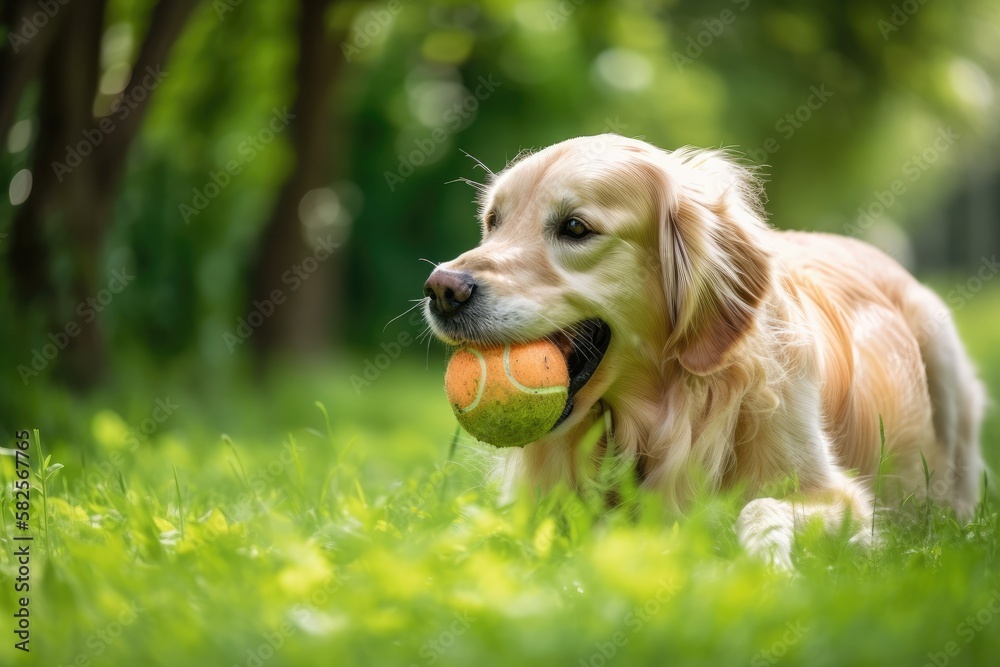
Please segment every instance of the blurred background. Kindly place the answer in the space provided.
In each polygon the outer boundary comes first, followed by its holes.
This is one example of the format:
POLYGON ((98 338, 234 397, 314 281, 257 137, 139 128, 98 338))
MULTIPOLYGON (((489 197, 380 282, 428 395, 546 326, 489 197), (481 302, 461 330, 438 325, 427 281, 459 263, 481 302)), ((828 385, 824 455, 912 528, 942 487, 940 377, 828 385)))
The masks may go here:
MULTIPOLYGON (((670 149, 685 145, 731 148, 765 175, 773 225, 854 235, 882 246, 945 297, 992 396, 1000 398, 1000 0, 617 0, 371 0, 0 0, 0 508, 0 581, 23 571, 10 535, 32 534, 32 654, 0 663, 101 665, 264 664, 311 665, 323 654, 346 664, 609 664, 608 641, 627 630, 628 664, 774 664, 858 664, 991 664, 1000 649, 994 625, 971 640, 958 630, 992 612, 999 587, 996 505, 983 505, 975 524, 960 526, 923 503, 870 561, 839 545, 802 539, 802 578, 771 577, 735 548, 735 510, 707 502, 667 530, 660 512, 618 513, 599 521, 574 497, 508 505, 488 483, 491 449, 459 436, 442 388, 444 351, 412 311, 433 262, 450 259, 479 241, 470 180, 481 181, 520 152, 579 135, 614 131, 670 149), (31 525, 16 525, 14 432, 32 429, 31 525), (627 621, 652 601, 658 611, 642 634, 627 621), (668 605, 653 588, 675 577, 684 585, 668 605), (792 647, 777 640, 799 624, 814 630, 792 647), (448 628, 471 614, 476 623, 458 639, 448 628)), ((1000 414, 991 411, 983 438, 986 459, 1000 470, 1000 414)), ((2 583, 0 609, 8 639, 21 593, 2 583)))
POLYGON ((0 64, 0 250, 5 259, 0 277, 0 432, 8 441, 16 424, 56 428, 60 405, 102 394, 122 413, 143 416, 170 387, 185 386, 224 405, 226 393, 249 387, 265 397, 269 368, 321 368, 324 382, 356 401, 398 361, 440 378, 439 346, 415 340, 425 327, 409 314, 387 324, 414 304, 432 262, 445 260, 478 242, 472 189, 454 179, 484 179, 476 160, 497 171, 519 152, 583 134, 618 132, 663 146, 730 147, 764 167, 773 225, 853 234, 884 247, 947 296, 976 352, 992 348, 997 299, 989 296, 1000 239, 1000 168, 996 80, 1000 67, 1000 5, 994 0, 939 2, 699 1, 497 0, 479 3, 416 0, 259 2, 235 0, 3 0, 0 64))

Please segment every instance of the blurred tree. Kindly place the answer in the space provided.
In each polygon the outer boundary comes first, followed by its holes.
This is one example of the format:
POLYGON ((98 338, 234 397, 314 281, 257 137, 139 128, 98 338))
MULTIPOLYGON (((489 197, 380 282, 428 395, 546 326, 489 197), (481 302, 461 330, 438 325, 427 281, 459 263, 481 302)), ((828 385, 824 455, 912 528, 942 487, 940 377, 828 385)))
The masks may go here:
MULTIPOLYGON (((23 78, 41 61, 38 140, 35 150, 31 196, 14 217, 10 250, 14 295, 23 308, 30 304, 48 313, 47 329, 58 333, 75 315, 77 306, 94 297, 110 280, 98 271, 105 233, 129 149, 140 128, 170 49, 198 0, 163 0, 154 7, 146 34, 126 85, 110 100, 101 87, 101 46, 105 28, 105 0, 84 0, 57 7, 56 21, 40 32, 52 36, 4 59, 4 66, 23 73, 3 78, 14 95, 24 90, 23 78), (51 278, 51 245, 55 239, 69 247, 69 308, 57 301, 51 278)), ((98 380, 104 367, 105 347, 98 319, 80 327, 73 347, 66 353, 61 368, 64 376, 74 384, 88 384, 98 380)), ((24 15, 37 10, 34 3, 25 3, 24 15)), ((15 103, 5 97, 4 106, 15 103)))
POLYGON ((268 299, 273 290, 280 289, 286 300, 272 316, 266 318, 254 335, 254 344, 260 351, 291 350, 300 352, 317 351, 327 344, 331 318, 335 312, 335 261, 319 261, 305 280, 292 272, 323 246, 324 240, 306 238, 302 208, 310 203, 305 197, 310 191, 326 187, 330 180, 330 155, 339 151, 331 139, 332 129, 341 140, 350 120, 332 112, 332 94, 335 80, 343 62, 337 46, 342 36, 330 29, 327 14, 333 0, 301 0, 297 31, 299 54, 294 80, 297 90, 292 109, 291 130, 294 166, 282 186, 261 238, 251 283, 252 295, 258 299, 268 299))
MULTIPOLYGON (((379 335, 383 324, 417 296, 426 271, 415 258, 447 259, 478 241, 468 193, 445 182, 475 173, 465 150, 497 171, 521 149, 542 147, 575 135, 615 131, 670 149, 682 146, 731 147, 762 167, 767 180, 768 210, 776 226, 866 234, 883 225, 911 231, 921 212, 943 197, 968 168, 987 174, 997 168, 996 78, 1000 68, 1000 6, 993 0, 978 0, 960 5, 941 3, 888 3, 871 0, 830 3, 823 0, 678 0, 671 2, 497 2, 477 4, 436 3, 426 10, 410 5, 355 58, 349 73, 364 90, 364 113, 359 115, 355 178, 367 184, 369 205, 351 240, 348 310, 358 316, 352 340, 361 343, 379 335), (907 190, 869 224, 863 214, 881 204, 877 197, 899 180, 907 190), (958 138, 942 152, 932 146, 950 127, 958 138), (492 77, 499 85, 487 95, 476 95, 481 79, 492 77), (404 173, 401 182, 387 183, 385 173, 404 173)), ((382 5, 376 1, 357 14, 356 29, 367 29, 382 5)))
MULTIPOLYGON (((56 26, 65 19, 66 14, 61 12, 54 15, 50 20, 51 29, 45 30, 29 39, 22 37, 19 33, 9 40, 7 48, 0 49, 0 137, 6 134, 17 111, 17 106, 26 87, 37 74, 49 46, 57 31, 56 26)), ((0 9, 0 18, 5 26, 16 28, 25 24, 37 9, 36 4, 25 0, 19 2, 5 1, 0 9)))
POLYGON ((138 266, 134 284, 56 362, 89 380, 104 347, 147 354, 159 363, 187 355, 204 371, 242 362, 248 351, 309 350, 334 336, 370 350, 385 324, 419 297, 428 267, 418 259, 447 260, 478 240, 471 191, 448 181, 480 174, 464 151, 498 171, 520 150, 544 146, 571 136, 615 131, 663 146, 733 146, 767 167, 769 211, 776 226, 844 230, 912 232, 925 220, 950 241, 929 245, 979 251, 997 225, 990 205, 939 207, 959 181, 976 180, 989 195, 997 168, 996 78, 1000 68, 1000 5, 994 0, 911 4, 853 0, 834 5, 824 0, 674 0, 663 2, 516 0, 406 2, 307 0, 291 3, 124 0, 72 0, 14 50, 36 1, 3 2, 0 17, 9 38, 0 45, 0 129, 8 133, 0 167, 11 196, 0 200, 0 250, 8 258, 0 292, 17 298, 20 318, 4 298, 0 310, 0 368, 25 363, 71 317, 75 305, 101 287, 112 256, 138 266), (347 245, 293 290, 284 275, 313 255, 324 217, 340 205, 353 223, 347 245), (226 337, 276 288, 288 297, 247 341, 228 347, 226 337), (247 158, 240 148, 288 104, 294 124, 247 158), (878 211, 881 196, 902 178, 906 189, 869 228, 859 212, 878 211), (171 75, 148 96, 142 68, 167 62, 171 75), (67 154, 96 132, 105 139, 73 168, 67 154), (964 241, 955 219, 976 215, 976 241, 964 241), (959 138, 924 160, 939 135, 950 127, 959 138), (212 178, 233 161, 241 168, 220 188, 212 178), (114 122, 114 132, 99 132, 103 120, 114 122))

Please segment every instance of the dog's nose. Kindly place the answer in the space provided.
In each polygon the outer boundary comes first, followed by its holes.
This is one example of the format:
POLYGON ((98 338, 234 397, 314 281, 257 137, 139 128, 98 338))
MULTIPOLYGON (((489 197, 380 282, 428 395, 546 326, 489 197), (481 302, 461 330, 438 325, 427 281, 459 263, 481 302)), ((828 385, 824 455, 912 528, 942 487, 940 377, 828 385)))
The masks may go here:
POLYGON ((459 311, 472 295, 476 286, 470 274, 436 268, 431 274, 424 286, 424 292, 431 300, 430 304, 433 311, 440 315, 450 316, 459 311))

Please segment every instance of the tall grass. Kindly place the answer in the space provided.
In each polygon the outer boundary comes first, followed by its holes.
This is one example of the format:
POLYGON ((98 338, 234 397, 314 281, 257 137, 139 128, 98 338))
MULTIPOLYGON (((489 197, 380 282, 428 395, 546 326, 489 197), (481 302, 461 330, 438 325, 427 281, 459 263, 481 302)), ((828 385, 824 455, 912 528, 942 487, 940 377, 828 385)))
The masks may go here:
MULTIPOLYGON (((31 654, 13 650, 14 578, 11 457, 0 457, 5 521, 0 536, 0 664, 75 665, 586 665, 635 664, 990 665, 1000 653, 1000 578, 996 500, 988 494, 971 521, 963 523, 929 501, 879 509, 876 544, 867 550, 840 536, 809 529, 797 537, 794 574, 775 573, 740 552, 733 530, 739 506, 734 498, 705 494, 685 517, 666 514, 656 498, 627 487, 618 508, 561 489, 540 498, 504 502, 486 480, 490 451, 458 435, 440 388, 441 367, 424 370, 423 359, 397 362, 364 395, 356 395, 347 377, 352 361, 273 377, 266 387, 236 384, 223 396, 152 383, 77 400, 50 389, 34 416, 46 454, 38 454, 32 511, 31 654), (146 417, 145 405, 167 392, 182 406, 133 451, 127 434, 146 417), (150 401, 123 400, 139 392, 150 401)), ((1000 350, 993 350, 997 299, 987 293, 960 314, 988 384, 1000 391, 1000 350)), ((992 416, 986 430, 987 457, 996 465, 997 420, 992 416)))

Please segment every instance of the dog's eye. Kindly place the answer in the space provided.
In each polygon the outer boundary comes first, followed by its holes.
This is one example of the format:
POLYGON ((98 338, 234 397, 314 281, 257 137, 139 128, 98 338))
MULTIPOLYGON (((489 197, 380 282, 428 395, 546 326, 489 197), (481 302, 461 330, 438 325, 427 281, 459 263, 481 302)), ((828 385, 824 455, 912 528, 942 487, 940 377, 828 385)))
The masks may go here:
POLYGON ((592 232, 579 218, 569 218, 562 223, 559 232, 560 236, 566 237, 572 239, 581 239, 589 236, 592 232))

